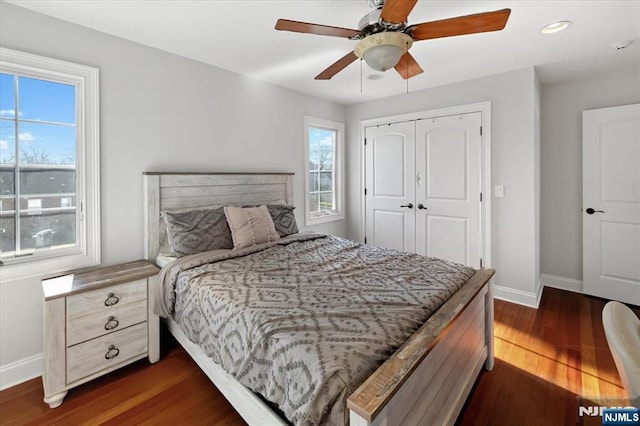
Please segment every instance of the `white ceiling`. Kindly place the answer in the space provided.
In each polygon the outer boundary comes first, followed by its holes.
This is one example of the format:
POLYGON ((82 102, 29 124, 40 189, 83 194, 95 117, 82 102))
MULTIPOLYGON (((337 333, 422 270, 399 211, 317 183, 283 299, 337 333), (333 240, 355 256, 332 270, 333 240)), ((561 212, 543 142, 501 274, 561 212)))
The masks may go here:
MULTIPOLYGON (((352 50, 356 42, 339 38, 278 31, 274 30, 276 19, 281 18, 357 29, 359 19, 370 10, 366 0, 339 0, 335 1, 291 0, 280 1, 160 0, 115 1, 107 0, 5 0, 10 3, 97 30, 316 96, 345 104, 350 104, 407 92, 407 83, 392 70, 380 75, 381 79, 369 79, 375 72, 357 61, 328 81, 315 81, 314 77, 326 67, 352 50)), ((513 9, 504 31, 416 42, 410 50, 425 72, 409 80, 408 89, 413 91, 531 66, 540 66, 539 75, 544 83, 631 64, 640 65, 640 0, 579 0, 455 1, 420 0, 409 16, 409 24, 507 8, 513 9), (545 25, 559 20, 570 20, 574 23, 567 31, 544 36, 539 30, 545 25), (635 40, 630 47, 616 52, 612 47, 612 43, 635 40)))

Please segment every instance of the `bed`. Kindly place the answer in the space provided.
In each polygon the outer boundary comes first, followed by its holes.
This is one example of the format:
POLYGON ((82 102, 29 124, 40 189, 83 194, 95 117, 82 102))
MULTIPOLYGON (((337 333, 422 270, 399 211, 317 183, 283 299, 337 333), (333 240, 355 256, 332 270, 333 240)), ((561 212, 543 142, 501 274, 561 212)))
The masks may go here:
MULTIPOLYGON (((482 367, 491 370, 493 363, 493 304, 490 282, 494 270, 484 269, 470 274, 468 279, 403 343, 350 394, 346 403, 346 419, 351 425, 452 424, 456 419, 482 367)), ((211 205, 259 205, 281 200, 287 204, 293 204, 293 175, 289 173, 170 173, 146 172, 144 177, 145 235, 145 257, 154 262, 162 261, 160 254, 162 235, 160 211, 193 208, 211 205)), ((199 347, 173 317, 165 320, 169 330, 249 425, 284 425, 288 423, 274 407, 229 374, 206 354, 210 349, 199 347)), ((310 246, 323 243, 329 237, 321 239, 312 236, 299 244, 310 246)), ((355 249, 359 244, 342 241, 342 245, 355 249)))

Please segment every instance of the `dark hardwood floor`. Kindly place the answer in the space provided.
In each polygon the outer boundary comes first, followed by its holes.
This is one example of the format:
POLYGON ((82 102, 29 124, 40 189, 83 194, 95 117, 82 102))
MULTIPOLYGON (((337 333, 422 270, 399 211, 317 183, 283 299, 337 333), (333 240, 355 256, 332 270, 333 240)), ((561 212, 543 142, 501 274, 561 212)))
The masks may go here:
MULTIPOLYGON (((481 374, 458 421, 458 425, 551 425, 602 424, 599 418, 578 417, 578 406, 592 403, 579 398, 584 397, 595 401, 599 398, 620 399, 624 397, 624 391, 607 345, 600 318, 605 301, 573 293, 547 288, 544 292, 540 308, 537 310, 497 300, 495 304, 495 340, 496 360, 494 370, 481 374)), ((153 365, 141 361, 70 391, 61 407, 52 410, 44 403, 41 380, 37 378, 0 392, 0 425, 124 425, 137 424, 160 425, 244 425, 242 420, 185 352, 167 337, 166 352, 160 362, 153 365)))

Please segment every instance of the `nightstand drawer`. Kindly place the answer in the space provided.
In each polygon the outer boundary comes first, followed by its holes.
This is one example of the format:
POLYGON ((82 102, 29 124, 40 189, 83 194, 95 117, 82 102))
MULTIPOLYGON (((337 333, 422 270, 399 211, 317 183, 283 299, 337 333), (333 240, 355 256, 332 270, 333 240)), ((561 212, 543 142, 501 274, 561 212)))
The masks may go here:
POLYGON ((77 294, 67 297, 67 318, 72 319, 86 314, 105 313, 111 312, 118 307, 130 303, 146 299, 147 293, 146 279, 141 279, 124 284, 102 288, 77 294))
POLYGON ((106 311, 102 310, 95 314, 88 315, 80 319, 70 320, 67 321, 67 346, 71 346, 103 335, 124 329, 130 326, 147 320, 147 300, 139 300, 141 301, 121 305, 119 304, 106 311))
POLYGON ((147 323, 145 322, 74 346, 67 349, 67 383, 69 384, 100 371, 114 367, 147 352, 147 323))

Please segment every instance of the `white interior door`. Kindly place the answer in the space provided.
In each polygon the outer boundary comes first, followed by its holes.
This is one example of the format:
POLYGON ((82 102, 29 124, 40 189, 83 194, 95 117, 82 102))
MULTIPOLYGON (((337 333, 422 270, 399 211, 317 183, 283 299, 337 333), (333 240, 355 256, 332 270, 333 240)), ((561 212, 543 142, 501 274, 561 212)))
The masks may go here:
POLYGON ((583 288, 585 293, 640 306, 640 104, 625 106, 583 111, 583 288))
POLYGON ((416 218, 416 253, 441 258, 479 268, 482 250, 481 225, 481 112, 451 116, 417 121, 416 126, 416 169, 418 180, 416 187, 416 201, 417 205, 416 218))
POLYGON ((415 130, 413 122, 406 122, 366 128, 365 132, 366 142, 366 172, 365 218, 367 243, 379 246, 407 252, 415 252, 414 184, 415 168, 414 154, 415 150, 415 130))

